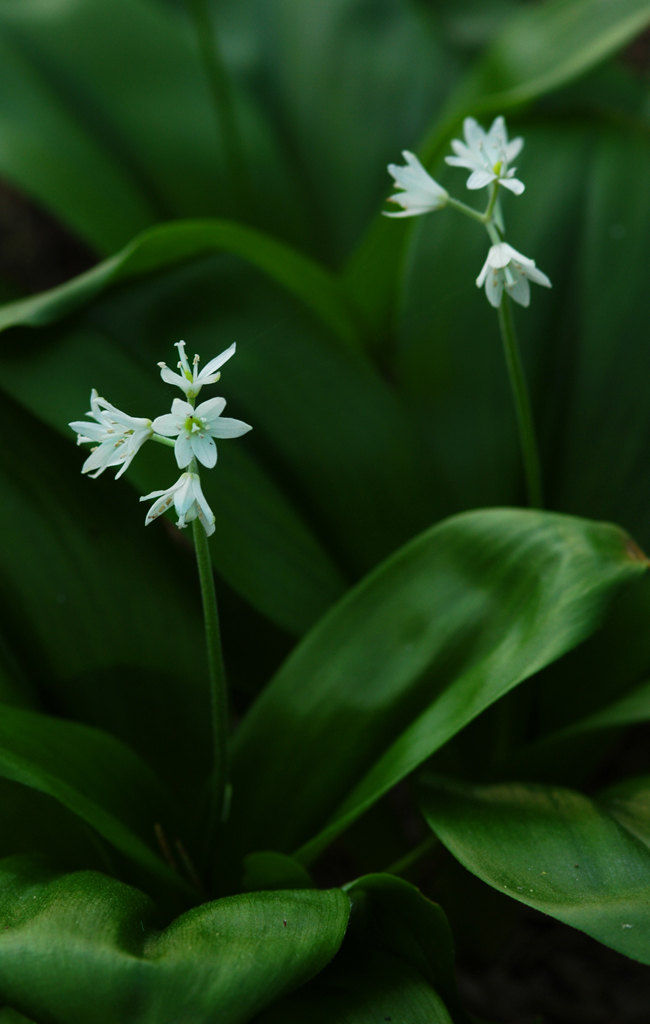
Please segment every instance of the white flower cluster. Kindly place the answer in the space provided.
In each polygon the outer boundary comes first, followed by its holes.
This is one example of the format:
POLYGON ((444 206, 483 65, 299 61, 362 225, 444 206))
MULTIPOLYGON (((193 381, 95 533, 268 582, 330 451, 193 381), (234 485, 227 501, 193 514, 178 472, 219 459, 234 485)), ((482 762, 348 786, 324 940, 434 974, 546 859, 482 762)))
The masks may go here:
POLYGON ((549 288, 552 282, 537 268, 534 261, 522 255, 502 240, 503 230, 496 218, 498 188, 502 186, 518 196, 524 191, 525 185, 514 176, 517 168, 509 166, 523 148, 524 140, 519 137, 509 142, 505 120, 501 116, 496 118, 487 132, 470 116, 463 121, 464 141, 454 139, 451 144, 455 156, 446 156, 445 161, 450 165, 465 168, 471 172, 466 183, 468 190, 490 187, 491 193, 487 211, 483 216, 453 200, 447 191, 431 177, 414 154, 404 150, 405 166, 389 165, 388 169, 400 191, 387 200, 402 207, 402 212, 384 214, 390 217, 417 216, 450 205, 476 217, 484 223, 493 241, 484 266, 476 282, 478 287, 485 285, 486 296, 494 307, 500 306, 504 289, 519 305, 528 306, 530 301, 529 280, 549 288))
POLYGON ((144 443, 151 438, 170 444, 169 438, 175 437, 174 450, 178 468, 185 470, 174 484, 165 490, 154 491, 139 500, 157 499, 148 512, 145 524, 149 523, 173 504, 178 517, 177 527, 182 528, 197 517, 209 536, 215 531, 215 518, 202 492, 197 462, 209 468, 215 467, 217 459, 216 439, 235 438, 253 429, 242 421, 221 416, 227 402, 220 397, 210 399, 195 407, 194 401, 203 386, 217 382, 220 377, 219 369, 236 351, 235 343, 212 360, 199 372, 197 354, 190 368, 185 351, 185 345, 183 341, 176 344, 179 352, 178 374, 159 362, 162 380, 180 387, 188 400, 174 399, 171 412, 152 420, 132 417, 120 411, 92 390, 89 420, 70 422, 70 426, 77 434, 77 444, 91 442, 94 446, 81 471, 96 477, 109 467, 120 466, 115 478, 122 475, 144 443))

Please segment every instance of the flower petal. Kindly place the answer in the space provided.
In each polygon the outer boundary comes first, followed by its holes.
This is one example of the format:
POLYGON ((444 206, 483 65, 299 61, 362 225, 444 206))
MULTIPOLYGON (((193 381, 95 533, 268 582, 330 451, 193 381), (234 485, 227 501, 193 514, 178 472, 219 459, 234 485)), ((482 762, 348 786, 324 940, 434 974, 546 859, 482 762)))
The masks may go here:
MULTIPOLYGON (((185 417, 182 418, 172 413, 169 413, 155 418, 152 425, 154 432, 166 436, 174 436, 180 432, 184 427, 185 417)), ((187 404, 191 414, 191 407, 188 402, 183 404, 187 404)))
POLYGON ((529 306, 530 302, 530 285, 526 276, 520 272, 515 272, 515 281, 514 285, 506 285, 506 289, 514 301, 525 307, 529 306))
POLYGON ((486 278, 485 285, 485 289, 488 300, 495 308, 498 308, 501 302, 503 287, 503 273, 497 270, 492 269, 486 278))
POLYGON ((233 418, 219 417, 214 424, 209 428, 209 432, 213 437, 222 438, 232 438, 240 436, 250 431, 252 427, 244 422, 233 418))
POLYGON ((525 185, 519 180, 515 178, 499 178, 499 182, 503 187, 508 189, 515 194, 518 195, 522 194, 525 189, 525 185))
POLYGON ((226 405, 226 400, 222 397, 215 397, 201 403, 189 414, 195 416, 200 419, 204 419, 209 422, 214 419, 220 416, 226 405))
POLYGON ((192 382, 183 376, 174 372, 166 366, 162 366, 161 369, 161 378, 166 382, 179 387, 187 394, 193 386, 192 382))
POLYGON ((190 441, 192 450, 198 461, 208 468, 213 468, 217 460, 217 451, 215 443, 212 437, 207 432, 193 432, 190 436, 190 441))
POLYGON ((204 378, 212 374, 236 353, 236 343, 232 343, 229 347, 209 362, 198 375, 197 380, 205 383, 204 378))
POLYGON ((174 448, 176 460, 179 468, 183 469, 191 463, 194 454, 191 442, 190 432, 184 429, 179 432, 174 448))
POLYGON ((467 180, 466 185, 467 188, 473 190, 484 187, 489 184, 497 178, 497 176, 492 170, 486 170, 480 169, 474 171, 467 180))

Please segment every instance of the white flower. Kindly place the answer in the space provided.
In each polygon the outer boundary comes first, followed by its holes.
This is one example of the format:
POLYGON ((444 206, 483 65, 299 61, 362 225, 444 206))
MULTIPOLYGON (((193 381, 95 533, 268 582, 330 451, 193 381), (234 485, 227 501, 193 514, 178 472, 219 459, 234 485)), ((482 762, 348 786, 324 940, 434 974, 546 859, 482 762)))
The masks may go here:
POLYGON ((164 381, 180 387, 190 399, 198 395, 203 385, 212 384, 219 380, 220 376, 218 369, 235 353, 236 347, 235 343, 219 355, 214 358, 199 372, 198 370, 199 356, 195 354, 192 368, 191 369, 185 353, 185 344, 183 340, 175 344, 179 351, 180 358, 178 366, 182 373, 178 374, 168 368, 164 362, 157 363, 161 370, 161 376, 164 381))
POLYGON ((403 217, 414 216, 436 210, 446 205, 448 198, 448 194, 426 171, 416 156, 408 151, 403 151, 403 156, 408 166, 388 165, 388 171, 395 178, 396 187, 405 190, 390 197, 388 201, 404 207, 402 211, 394 213, 383 212, 385 216, 394 217, 403 217))
POLYGON ((198 517, 208 536, 213 535, 215 518, 202 492, 199 475, 185 472, 169 489, 155 491, 138 499, 142 501, 157 498, 146 516, 145 525, 147 525, 174 504, 176 512, 179 517, 177 524, 178 528, 185 528, 188 523, 198 517))
POLYGON ((175 444, 175 454, 179 468, 187 467, 195 456, 205 467, 212 468, 217 462, 217 450, 213 438, 231 438, 240 436, 252 429, 248 424, 236 419, 220 417, 227 402, 221 397, 208 400, 195 408, 188 402, 178 399, 174 399, 171 413, 156 418, 153 423, 154 431, 165 436, 178 435, 175 444))
POLYGON ((449 165, 463 167, 473 171, 466 183, 469 189, 479 189, 494 181, 518 195, 524 191, 525 185, 514 177, 515 169, 508 166, 518 154, 523 146, 524 141, 520 136, 509 143, 504 117, 496 117, 487 134, 473 118, 467 117, 463 124, 465 143, 455 139, 450 143, 456 155, 444 159, 449 165))
POLYGON ((82 467, 82 473, 90 472, 94 478, 98 476, 108 467, 119 465, 116 480, 123 474, 142 445, 153 433, 152 421, 148 419, 132 417, 119 410, 98 395, 94 388, 91 393, 91 410, 86 414, 96 421, 75 421, 68 424, 78 434, 77 443, 95 443, 96 445, 82 467))
POLYGON ((506 243, 502 242, 491 247, 484 265, 476 282, 479 288, 485 283, 486 294, 489 301, 494 307, 499 307, 504 287, 512 299, 523 306, 528 306, 530 302, 530 293, 529 280, 546 287, 552 287, 549 278, 537 268, 534 261, 522 255, 506 243))

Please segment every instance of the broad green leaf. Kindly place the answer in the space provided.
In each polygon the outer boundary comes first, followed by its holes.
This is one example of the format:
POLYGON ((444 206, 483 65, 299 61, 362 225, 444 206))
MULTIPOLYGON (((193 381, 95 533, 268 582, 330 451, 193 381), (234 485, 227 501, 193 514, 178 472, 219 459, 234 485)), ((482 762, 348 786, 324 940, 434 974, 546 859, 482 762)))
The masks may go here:
POLYGON ((650 963, 650 931, 647 908, 650 897, 650 828, 648 780, 638 780, 619 793, 613 791, 593 800, 567 789, 513 783, 487 787, 473 787, 431 778, 420 787, 420 805, 430 826, 450 851, 466 868, 500 891, 583 931, 616 950, 645 963, 650 963))
POLYGON ((349 929, 342 947, 331 965, 309 984, 273 1006, 260 1017, 260 1024, 316 1022, 320 1024, 368 1024, 387 1019, 411 1023, 452 1024, 470 1024, 458 999, 454 975, 453 947, 448 925, 443 911, 406 882, 389 875, 368 875, 345 887, 352 900, 353 909, 349 929))
POLYGON ((458 114, 499 111, 532 100, 577 78, 617 51, 646 28, 650 21, 650 3, 646 0, 618 0, 614 5, 605 0, 550 0, 542 5, 520 8, 499 32, 476 67, 451 99, 450 106, 458 114))
MULTIPOLYGON (((307 6, 300 0, 257 0, 248 29, 249 36, 261 34, 258 99, 287 142, 312 211, 313 231, 323 258, 335 265, 349 252, 388 189, 385 166, 402 148, 412 148, 459 76, 458 60, 442 46, 432 27, 407 0, 384 0, 360 5, 358 0, 312 0, 307 6)), ((219 13, 223 0, 213 6, 219 13)))
POLYGON ((563 443, 565 452, 558 500, 566 511, 611 517, 633 531, 643 545, 650 537, 650 510, 640 482, 650 467, 650 415, 643 382, 650 372, 650 358, 642 336, 650 309, 646 285, 650 264, 650 184, 645 173, 650 155, 650 138, 644 124, 632 121, 628 128, 603 126, 593 150, 585 182, 584 230, 572 278, 578 297, 573 351, 574 369, 573 401, 566 420, 563 443))
POLYGON ((20 854, 44 854, 64 870, 75 870, 89 868, 115 873, 117 869, 109 845, 100 838, 97 832, 55 798, 28 785, 0 778, 0 812, 2 820, 2 829, 0 833, 0 858, 20 854))
POLYGON ((112 845, 155 877, 168 884, 192 892, 191 887, 165 864, 153 850, 156 839, 156 825, 170 835, 177 829, 177 822, 160 785, 147 765, 123 743, 96 729, 21 709, 5 707, 0 710, 0 776, 33 788, 55 799, 93 828, 112 845))
POLYGON ((456 1024, 466 1024, 469 1020, 460 1002, 456 985, 453 940, 447 919, 441 907, 428 899, 413 885, 397 877, 379 873, 364 876, 345 887, 353 902, 353 908, 357 915, 352 922, 352 929, 363 931, 367 941, 385 951, 397 955, 420 973, 443 999, 456 1024))
POLYGON ((196 220, 160 225, 141 234, 118 253, 65 284, 39 295, 8 304, 0 308, 0 330, 15 326, 40 326, 60 319, 87 303, 100 292, 117 282, 165 268, 211 251, 224 252, 240 257, 261 270, 311 309, 346 343, 355 346, 357 330, 343 292, 334 276, 327 270, 289 246, 261 232, 231 221, 221 220, 196 220))
POLYGON ((0 169, 2 176, 12 182, 65 221, 76 234, 101 251, 110 251, 122 245, 136 233, 155 221, 156 213, 147 196, 124 168, 117 165, 101 141, 95 138, 73 117, 60 96, 52 92, 41 72, 0 28, 0 88, 5 98, 0 113, 0 169))
MULTIPOLYGON (((177 9, 159 0, 78 0, 73 4, 43 4, 38 0, 25 0, 20 5, 4 0, 0 5, 0 34, 7 101, 0 120, 5 147, 0 150, 0 169, 104 253, 113 251, 151 222, 176 217, 228 214, 237 196, 222 145, 220 115, 214 110, 194 28, 184 4, 177 9)), ((247 92, 233 79, 237 109, 255 193, 243 213, 285 234, 302 233, 302 215, 292 175, 267 124, 247 92)))
POLYGON ((314 883, 306 868, 288 855, 272 851, 261 851, 247 856, 244 863, 244 872, 242 882, 243 891, 314 888, 314 883))
POLYGON ((379 1021, 392 1020, 407 1024, 454 1024, 446 1009, 443 1001, 415 969, 394 954, 371 949, 366 955, 360 954, 347 969, 334 965, 313 983, 287 999, 282 1000, 259 1017, 259 1024, 373 1024, 379 1021))
POLYGON ((153 1024, 162 1020, 181 1020, 201 1024, 243 1024, 278 996, 307 981, 330 961, 342 941, 349 913, 349 898, 339 890, 323 892, 308 890, 245 894, 202 905, 179 917, 160 933, 152 929, 153 906, 142 893, 93 871, 57 876, 21 857, 0 862, 0 995, 23 1013, 58 1024, 153 1024))
POLYGON ((597 624, 606 601, 621 583, 644 570, 645 560, 618 528, 551 514, 499 508, 457 516, 429 530, 395 554, 340 602, 294 651, 242 722, 234 748, 234 794, 231 823, 244 850, 265 847, 288 850, 306 841, 329 820, 327 827, 300 851, 300 860, 312 857, 378 799, 504 693, 587 637, 597 624), (286 813, 286 794, 291 792, 291 814, 286 813))

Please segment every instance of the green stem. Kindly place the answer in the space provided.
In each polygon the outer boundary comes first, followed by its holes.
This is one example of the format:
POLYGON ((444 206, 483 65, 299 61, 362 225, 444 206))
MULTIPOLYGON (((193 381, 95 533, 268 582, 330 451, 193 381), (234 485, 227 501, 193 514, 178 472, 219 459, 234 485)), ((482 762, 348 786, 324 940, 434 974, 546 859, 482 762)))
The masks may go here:
POLYGON ((492 218, 499 190, 499 181, 494 181, 492 185, 488 206, 485 212, 484 217, 486 223, 492 220, 492 218))
POLYGON ((499 322, 504 348, 505 357, 516 410, 527 488, 528 502, 531 508, 542 508, 542 495, 540 465, 534 429, 531 406, 515 333, 510 306, 509 299, 504 291, 498 311, 499 322))
POLYGON ((153 433, 151 436, 151 440, 155 441, 169 447, 175 447, 175 443, 174 439, 153 433))
POLYGON ((252 190, 234 103, 229 77, 222 60, 215 27, 207 0, 186 0, 194 22, 202 61, 208 82, 214 110, 222 141, 234 197, 241 213, 251 206, 252 198, 252 190))
POLYGON ((448 198, 446 204, 456 209, 480 223, 485 224, 486 222, 486 215, 485 215, 448 195, 448 198))
POLYGON ((385 869, 385 873, 397 875, 403 875, 408 869, 437 845, 438 841, 437 837, 433 833, 417 846, 385 869))
POLYGON ((211 713, 213 737, 213 769, 208 816, 207 849, 211 850, 218 825, 223 821, 227 808, 229 777, 229 737, 227 688, 222 654, 219 621, 214 579, 206 531, 197 518, 193 520, 193 534, 202 599, 205 627, 211 698, 211 713))

